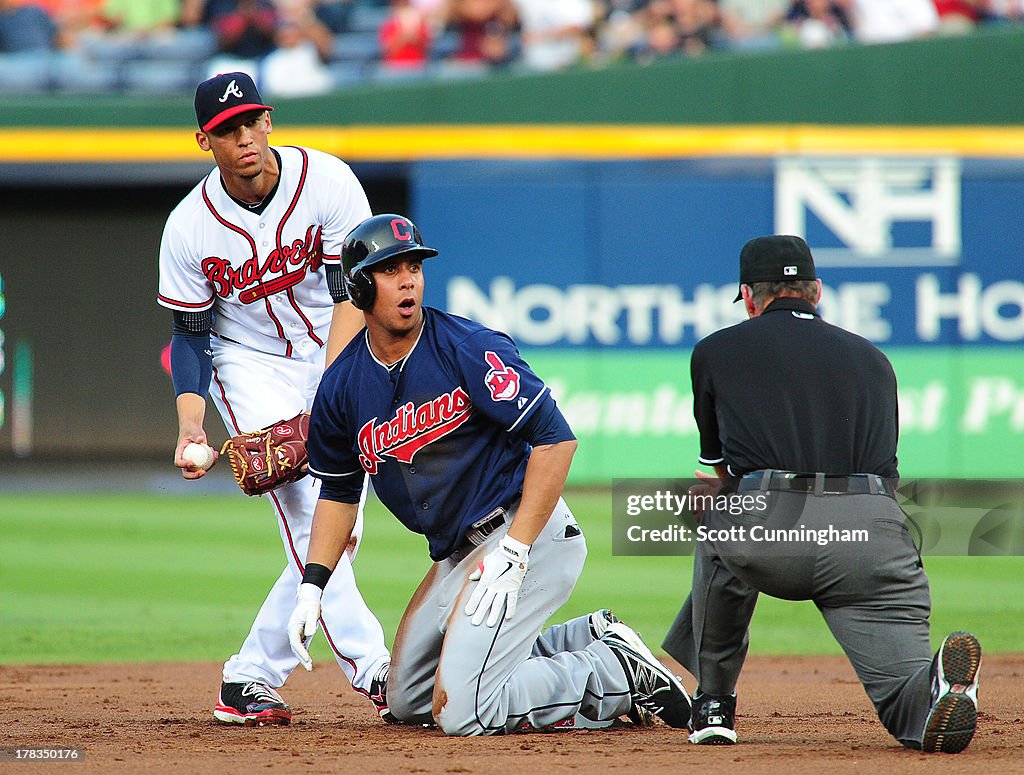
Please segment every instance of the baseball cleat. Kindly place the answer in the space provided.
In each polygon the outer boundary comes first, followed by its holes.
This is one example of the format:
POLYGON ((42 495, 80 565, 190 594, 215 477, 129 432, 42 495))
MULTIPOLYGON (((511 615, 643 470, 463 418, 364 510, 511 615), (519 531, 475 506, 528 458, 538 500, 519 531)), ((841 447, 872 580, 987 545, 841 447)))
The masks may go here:
POLYGON ((371 684, 368 697, 375 707, 379 716, 387 723, 399 723, 397 718, 391 712, 387 700, 387 685, 389 674, 390 663, 385 663, 378 671, 371 684))
POLYGON ((223 682, 217 704, 213 712, 214 718, 221 723, 254 726, 289 725, 291 718, 291 710, 276 691, 265 684, 257 682, 235 683, 223 682))
POLYGON ((595 640, 601 639, 610 624, 620 621, 609 609, 600 609, 590 614, 589 619, 589 625, 591 633, 595 640))
POLYGON ((737 743, 737 736, 734 728, 735 724, 736 696, 718 697, 701 694, 699 688, 693 699, 692 733, 689 737, 689 743, 705 745, 730 745, 737 743))
MULTIPOLYGON (((589 628, 595 640, 601 639, 609 625, 620 621, 610 609, 600 609, 589 615, 589 628)), ((643 728, 648 728, 654 726, 654 714, 640 705, 634 704, 625 716, 632 725, 643 728)))
POLYGON ((634 704, 640 708, 657 716, 674 728, 689 728, 691 721, 691 702, 682 684, 653 654, 636 632, 621 622, 616 621, 608 625, 601 639, 613 652, 624 669, 634 704))
POLYGON ((958 631, 946 637, 933 660, 931 669, 932 687, 932 706, 926 721, 921 748, 925 752, 959 753, 969 745, 975 733, 978 715, 977 699, 982 651, 978 639, 968 632, 958 631))

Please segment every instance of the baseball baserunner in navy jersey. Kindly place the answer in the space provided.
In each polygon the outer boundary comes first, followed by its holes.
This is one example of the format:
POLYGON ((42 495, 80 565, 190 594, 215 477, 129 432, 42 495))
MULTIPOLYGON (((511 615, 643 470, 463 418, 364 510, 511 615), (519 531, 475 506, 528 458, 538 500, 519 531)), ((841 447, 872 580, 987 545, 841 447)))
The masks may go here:
POLYGON ((314 402, 308 448, 311 473, 322 480, 303 581, 288 629, 293 650, 308 670, 312 666, 304 641, 315 633, 321 590, 348 540, 365 471, 382 502, 408 529, 426 536, 433 565, 414 594, 395 637, 387 697, 392 714, 406 723, 436 723, 448 735, 506 733, 527 726, 607 724, 622 715, 654 712, 672 726, 687 727, 691 708, 685 689, 633 632, 605 609, 541 631, 545 622, 568 598, 587 555, 583 533, 561 495, 577 443, 548 390, 521 357, 511 338, 471 321, 422 306, 422 261, 438 252, 423 245, 417 228, 401 215, 379 215, 362 222, 346 239, 341 254, 351 301, 365 312, 366 325, 326 372, 314 402))

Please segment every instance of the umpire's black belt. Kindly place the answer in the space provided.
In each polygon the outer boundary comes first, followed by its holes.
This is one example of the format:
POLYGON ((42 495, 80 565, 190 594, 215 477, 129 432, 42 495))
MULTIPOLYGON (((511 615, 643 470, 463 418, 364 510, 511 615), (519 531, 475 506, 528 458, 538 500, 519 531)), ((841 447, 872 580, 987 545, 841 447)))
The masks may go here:
POLYGON ((747 473, 741 479, 737 486, 737 492, 768 491, 796 492, 817 495, 848 494, 873 494, 892 495, 892 489, 880 475, 863 473, 839 476, 817 472, 795 472, 769 469, 747 473))

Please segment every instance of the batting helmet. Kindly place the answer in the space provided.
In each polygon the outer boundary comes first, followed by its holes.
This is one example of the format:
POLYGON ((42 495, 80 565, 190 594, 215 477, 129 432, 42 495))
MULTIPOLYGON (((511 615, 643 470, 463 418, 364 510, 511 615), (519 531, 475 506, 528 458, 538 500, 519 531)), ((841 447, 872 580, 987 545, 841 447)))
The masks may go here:
POLYGON ((408 218, 395 214, 380 214, 366 219, 349 233, 342 246, 341 259, 344 281, 350 300, 357 309, 364 310, 371 308, 376 297, 376 289, 370 268, 375 265, 399 256, 407 260, 424 259, 438 255, 438 251, 423 245, 419 230, 408 218))

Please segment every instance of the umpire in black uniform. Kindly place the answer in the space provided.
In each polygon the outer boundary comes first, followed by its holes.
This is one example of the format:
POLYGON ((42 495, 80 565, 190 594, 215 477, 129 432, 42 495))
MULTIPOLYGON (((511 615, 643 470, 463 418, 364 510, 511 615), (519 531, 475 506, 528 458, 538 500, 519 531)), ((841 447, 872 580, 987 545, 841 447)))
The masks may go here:
POLYGON ((749 624, 759 592, 791 600, 813 600, 853 665, 884 726, 906 747, 954 753, 963 750, 973 737, 977 719, 977 689, 982 650, 975 636, 961 631, 948 636, 933 657, 929 637, 930 596, 928 580, 898 504, 892 495, 897 479, 897 396, 895 375, 887 358, 865 339, 823 321, 816 310, 821 291, 810 250, 801 237, 778 235, 753 238, 740 254, 740 295, 750 319, 706 337, 694 348, 691 364, 695 416, 700 436, 700 463, 714 467, 718 476, 699 488, 707 494, 727 494, 762 507, 707 511, 700 519, 710 538, 697 541, 692 589, 662 647, 698 678, 698 689, 693 701, 693 744, 735 743, 735 689, 747 651, 749 624))

